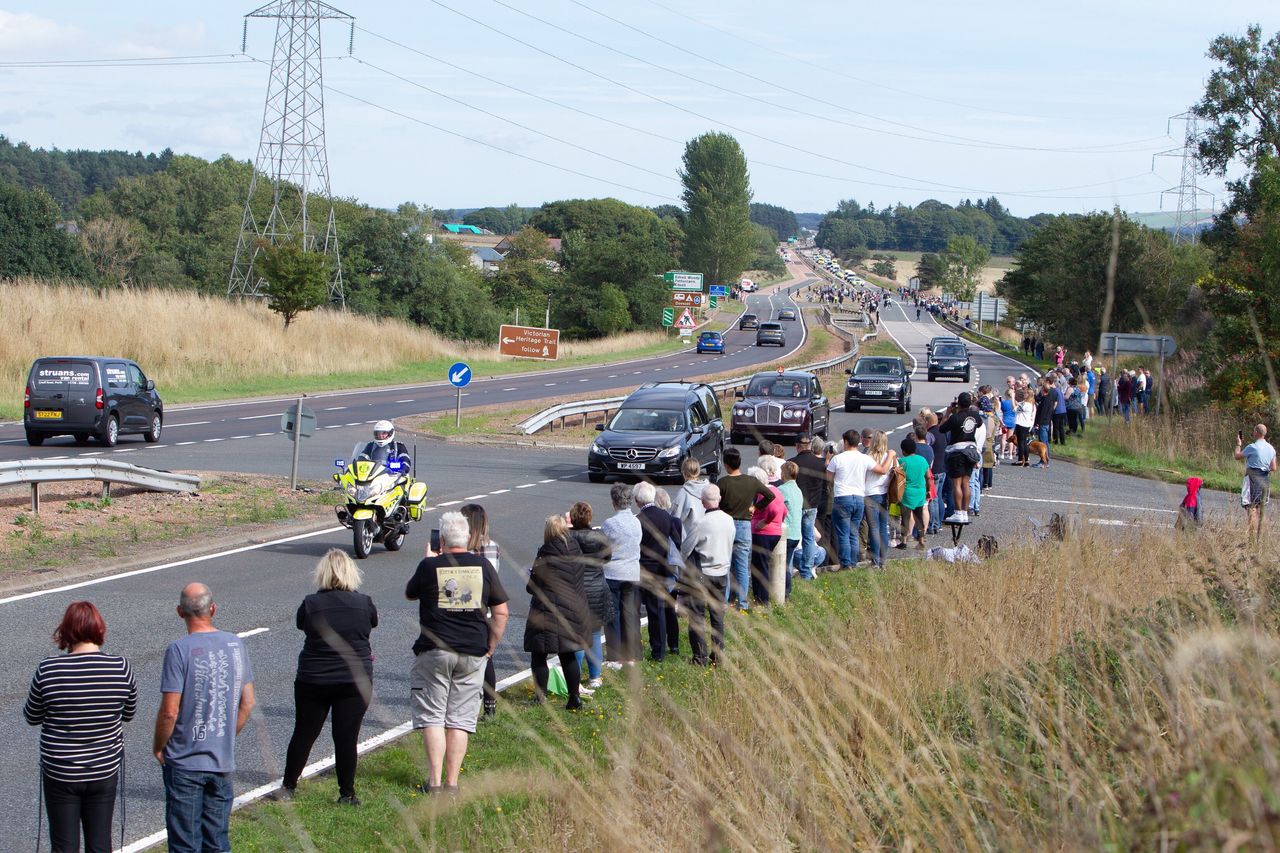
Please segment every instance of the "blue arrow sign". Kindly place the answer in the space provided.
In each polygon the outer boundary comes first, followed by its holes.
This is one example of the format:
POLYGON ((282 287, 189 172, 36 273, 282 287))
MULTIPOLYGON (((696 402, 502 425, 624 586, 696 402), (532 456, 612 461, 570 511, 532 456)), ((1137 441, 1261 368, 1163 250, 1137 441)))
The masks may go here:
POLYGON ((469 365, 463 362, 459 362, 452 365, 448 371, 448 380, 453 387, 460 388, 466 387, 471 380, 472 373, 469 365))
POLYGON ((729 296, 729 287, 725 285, 709 285, 709 295, 714 296, 721 296, 725 297, 729 296))

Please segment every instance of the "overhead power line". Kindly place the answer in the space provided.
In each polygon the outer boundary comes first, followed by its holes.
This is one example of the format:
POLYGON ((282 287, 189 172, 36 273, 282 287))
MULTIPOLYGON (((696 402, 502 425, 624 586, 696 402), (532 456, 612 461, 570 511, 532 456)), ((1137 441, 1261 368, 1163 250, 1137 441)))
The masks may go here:
MULTIPOLYGON (((617 120, 535 92, 450 61, 386 35, 356 25, 358 30, 369 36, 467 75, 551 105, 627 131, 683 147, 687 141, 656 132, 648 128, 617 120)), ((983 195, 1052 199, 1085 200, 1095 196, 1055 196, 1047 194, 1104 186, 1111 186, 1150 176, 1150 171, 1111 180, 1060 187, 1018 190, 947 186, 943 188, 983 195)), ((761 160, 751 156, 748 161, 751 167, 758 166, 805 176, 863 186, 916 192, 929 191, 930 187, 910 186, 865 180, 845 175, 834 175, 761 160)), ((924 179, 906 178, 919 183, 934 183, 924 179)), ((758 137, 782 145, 786 144, 764 137, 758 137)))
MULTIPOLYGON (((497 5, 565 34, 633 61, 706 87, 770 107, 812 119, 868 132, 933 144, 999 150, 1019 150, 1046 153, 1099 154, 1130 153, 1126 151, 1098 151, 1085 148, 1061 148, 1019 145, 946 134, 880 117, 815 97, 704 57, 699 57, 706 61, 792 95, 815 101, 824 105, 878 121, 923 133, 935 134, 929 137, 869 126, 802 109, 718 84, 615 47, 518 8, 502 0, 491 0, 497 5)), ((691 56, 699 56, 695 52, 655 36, 596 10, 589 10, 607 19, 691 56)), ((590 8, 575 0, 569 0, 584 8, 590 8)), ((1150 149, 1137 149, 1148 154, 1150 149)))

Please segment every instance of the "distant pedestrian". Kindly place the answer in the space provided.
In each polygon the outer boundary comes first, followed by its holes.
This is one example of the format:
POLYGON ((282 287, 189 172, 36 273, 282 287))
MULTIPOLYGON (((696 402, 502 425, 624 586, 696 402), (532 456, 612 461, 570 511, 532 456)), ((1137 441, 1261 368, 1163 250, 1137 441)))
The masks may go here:
POLYGON ((23 711, 27 723, 40 726, 40 772, 51 846, 54 851, 79 851, 82 832, 87 853, 107 853, 112 849, 111 834, 114 804, 123 776, 123 723, 134 719, 138 691, 128 660, 102 651, 107 625, 96 607, 86 600, 70 603, 53 635, 54 644, 66 654, 46 658, 37 666, 23 711))
POLYGON ((1116 383, 1116 391, 1121 413, 1126 424, 1130 422, 1135 390, 1134 384, 1128 372, 1122 370, 1116 383))
POLYGON ((420 792, 431 794, 457 790, 460 769, 481 710, 486 659, 492 656, 502 638, 509 616, 508 597, 495 568, 486 558, 469 550, 470 526, 462 513, 448 512, 439 518, 441 554, 421 560, 405 588, 405 598, 418 603, 419 630, 412 649, 415 656, 409 679, 413 727, 422 732, 428 767, 425 780, 417 787, 420 792))
POLYGON ((1264 424, 1256 424, 1252 432, 1253 442, 1248 445, 1243 445, 1243 432, 1239 436, 1233 458, 1245 462, 1245 476, 1242 487, 1241 502, 1248 512, 1249 536, 1251 544, 1259 544, 1264 520, 1264 508, 1270 497, 1270 474, 1277 470, 1277 456, 1275 448, 1266 440, 1267 428, 1264 424))
POLYGON ((602 651, 603 627, 612 620, 613 601, 603 573, 603 567, 611 558, 612 545, 607 535, 601 529, 592 527, 593 511, 589 503, 579 501, 571 507, 569 514, 572 535, 577 541, 583 556, 583 585, 590 615, 591 642, 587 650, 577 654, 579 666, 585 661, 588 669, 589 681, 585 688, 593 690, 602 686, 602 651))
POLYGON ((784 532, 786 539, 786 545, 784 566, 786 595, 790 596, 793 559, 802 541, 803 503, 803 496, 796 481, 799 474, 799 467, 795 462, 787 461, 781 467, 782 482, 778 488, 786 506, 786 512, 784 532))
MULTIPOLYGON (((491 538, 487 513, 481 505, 474 503, 469 503, 460 507, 459 512, 467 519, 469 530, 468 551, 485 558, 500 577, 500 549, 497 543, 491 538)), ((486 661, 484 679, 483 717, 491 718, 497 713, 496 670, 492 656, 487 656, 486 661)))
POLYGON ((859 566, 859 526, 865 511, 867 481, 870 474, 880 475, 888 471, 888 461, 877 468, 877 463, 868 455, 859 451, 861 436, 856 430, 850 429, 842 436, 844 450, 829 461, 827 471, 832 480, 834 497, 833 522, 835 542, 841 571, 859 566))
POLYGON ((825 509, 825 492, 827 483, 825 475, 825 461, 814 449, 812 437, 806 434, 797 439, 797 454, 790 460, 798 466, 796 482, 802 496, 801 535, 801 546, 795 560, 799 576, 803 579, 813 579, 815 567, 825 564, 825 556, 820 562, 817 553, 817 520, 820 509, 825 509))
POLYGON ((669 582, 674 575, 671 563, 672 549, 680 547, 672 541, 674 527, 671 514, 656 504, 657 490, 652 483, 642 482, 635 487, 634 498, 641 527, 640 554, 640 592, 647 618, 651 660, 662 661, 666 655, 669 641, 668 614, 672 599, 669 582))
POLYGON ((152 752, 162 766, 166 797, 166 823, 168 848, 175 853, 230 850, 229 819, 234 798, 231 777, 235 769, 234 754, 235 739, 247 722, 255 704, 253 674, 245 641, 231 633, 220 631, 212 623, 217 610, 208 586, 192 582, 183 589, 177 611, 186 624, 187 635, 171 643, 165 651, 160 687, 162 698, 156 721, 152 752))
POLYGON ((717 484, 721 492, 721 509, 734 518, 736 531, 731 571, 729 596, 736 597, 738 609, 749 610, 750 566, 752 541, 751 530, 752 512, 774 500, 773 493, 755 478, 741 473, 741 455, 737 448, 731 447, 724 450, 723 461, 726 474, 718 480, 717 484))
POLYGON ((369 636, 378 623, 377 609, 369 596, 358 592, 362 579, 361 572, 346 552, 331 548, 317 564, 313 579, 318 591, 305 597, 296 614, 296 627, 306 634, 294 683, 295 723, 287 751, 282 786, 275 799, 291 799, 314 744, 332 711, 332 731, 340 804, 359 805, 354 789, 359 735, 363 719, 372 698, 373 654, 369 636))

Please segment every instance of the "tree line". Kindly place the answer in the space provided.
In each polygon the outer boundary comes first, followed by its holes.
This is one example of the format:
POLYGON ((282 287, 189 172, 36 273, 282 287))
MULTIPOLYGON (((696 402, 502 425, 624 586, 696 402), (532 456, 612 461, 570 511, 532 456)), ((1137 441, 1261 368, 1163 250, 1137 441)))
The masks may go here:
MULTIPOLYGON (((405 320, 459 339, 492 339, 501 321, 540 321, 550 305, 551 320, 570 337, 599 337, 642 328, 657 328, 669 298, 660 273, 677 267, 705 273, 707 283, 732 283, 755 263, 779 266, 772 231, 750 221, 750 187, 745 158, 735 139, 725 134, 706 134, 689 142, 683 162, 684 206, 653 210, 609 198, 553 201, 536 208, 483 208, 469 213, 462 221, 514 236, 514 248, 493 275, 473 267, 467 248, 439 234, 443 213, 411 202, 388 211, 343 198, 334 201, 347 307, 362 313, 405 320), (561 252, 553 253, 547 238, 561 239, 561 252)), ((252 164, 224 156, 212 162, 168 152, 154 158, 102 151, 101 168, 84 170, 79 184, 63 186, 70 215, 39 181, 41 174, 61 174, 94 158, 9 146, 20 154, 31 189, 0 176, 0 277, 74 278, 98 288, 131 287, 185 288, 212 295, 225 294, 253 171, 252 164), (122 163, 136 167, 106 183, 105 175, 122 163)), ((276 301, 287 320, 326 298, 325 269, 287 248, 267 254, 263 268, 298 281, 297 298, 276 301)), ((264 220, 272 202, 270 182, 258 180, 252 204, 258 222, 264 220)))
POLYGON ((965 200, 955 207, 936 200, 927 200, 914 207, 901 204, 879 209, 872 203, 864 207, 855 200, 844 200, 822 218, 815 241, 817 245, 853 262, 861 261, 876 250, 916 251, 938 253, 945 251, 954 237, 969 237, 992 254, 1007 255, 1015 251, 1021 243, 1052 215, 1041 214, 1028 218, 1014 217, 994 196, 984 200, 965 200))

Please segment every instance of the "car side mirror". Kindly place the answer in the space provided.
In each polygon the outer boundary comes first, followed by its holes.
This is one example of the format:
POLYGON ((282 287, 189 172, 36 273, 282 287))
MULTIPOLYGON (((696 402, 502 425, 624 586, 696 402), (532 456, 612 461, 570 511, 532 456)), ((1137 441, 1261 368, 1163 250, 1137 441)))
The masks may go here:
POLYGON ((145 391, 151 392, 155 390, 155 384, 153 380, 148 379, 145 383, 145 391))
POLYGON ((604 423, 599 423, 594 426, 597 431, 605 431, 606 427, 604 423))
POLYGON ((735 399, 745 399, 745 392, 742 390, 735 390, 735 399))
POLYGON ((847 375, 852 375, 853 373, 852 369, 845 369, 844 372, 847 375))

